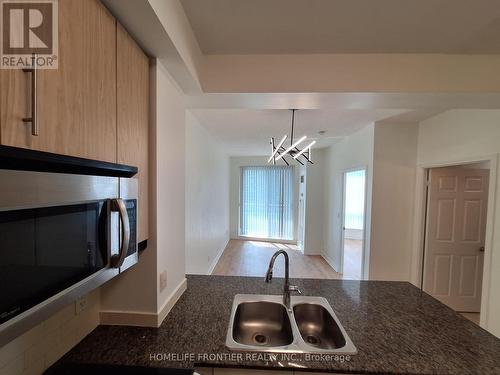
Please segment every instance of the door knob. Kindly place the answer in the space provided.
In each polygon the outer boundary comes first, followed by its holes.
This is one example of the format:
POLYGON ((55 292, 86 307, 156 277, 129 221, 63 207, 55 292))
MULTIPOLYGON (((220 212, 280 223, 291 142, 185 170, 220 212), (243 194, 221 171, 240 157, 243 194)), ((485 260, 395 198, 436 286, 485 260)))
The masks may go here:
POLYGON ((485 247, 483 246, 479 248, 480 253, 481 252, 484 252, 485 251, 485 247))

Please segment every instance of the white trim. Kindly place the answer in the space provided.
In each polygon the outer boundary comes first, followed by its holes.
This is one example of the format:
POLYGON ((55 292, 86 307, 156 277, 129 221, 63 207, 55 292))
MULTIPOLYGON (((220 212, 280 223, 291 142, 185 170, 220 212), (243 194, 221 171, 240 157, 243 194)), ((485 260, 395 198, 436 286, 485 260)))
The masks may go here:
POLYGON ((488 317, 491 289, 492 261, 492 251, 494 244, 495 212, 497 191, 498 161, 498 154, 490 159, 490 170, 489 181, 488 202, 485 239, 485 248, 483 270, 483 278, 481 302, 480 327, 487 329, 488 325, 488 317))
POLYGON ((339 273, 343 274, 344 254, 344 248, 345 244, 344 237, 345 219, 346 187, 346 177, 347 169, 342 172, 342 185, 341 204, 340 237, 340 252, 339 269, 339 273))
MULTIPOLYGON (((422 163, 417 165, 416 188, 425 186, 425 170, 433 168, 454 166, 489 161, 490 165, 489 187, 488 200, 484 258, 481 303, 480 326, 485 329, 488 329, 488 313, 490 298, 492 266, 492 251, 494 243, 495 208, 496 206, 497 183, 499 153, 483 156, 473 157, 460 160, 452 160, 429 163, 422 163)), ((425 198, 425 188, 419 193, 417 189, 415 201, 414 228, 412 259, 412 283, 420 287, 422 279, 422 262, 424 254, 424 245, 422 240, 425 220, 424 214, 425 198)))
POLYGON ((415 182, 416 186, 414 204, 413 237, 412 235, 413 240, 410 273, 410 277, 411 283, 421 289, 422 277, 422 266, 424 242, 423 240, 424 236, 426 198, 425 198, 427 186, 425 168, 416 167, 416 175, 415 182))
POLYGON ((320 253, 322 254, 319 254, 330 266, 335 272, 341 274, 341 272, 337 271, 334 266, 334 262, 324 253, 320 253))
POLYGON ((232 238, 230 238, 236 240, 249 241, 266 242, 277 243, 288 244, 297 245, 297 241, 295 240, 275 239, 266 238, 252 237, 242 236, 240 235, 232 238))
MULTIPOLYGON (((488 162, 488 161, 496 163, 498 158, 499 153, 494 153, 496 154, 491 154, 487 155, 479 156, 463 159, 442 161, 438 162, 428 163, 417 163, 417 167, 426 169, 443 167, 458 166, 469 164, 472 164, 484 162, 488 162)), ((491 164, 490 167, 491 169, 491 164)))
POLYGON ((114 311, 100 311, 100 325, 136 326, 141 327, 157 327, 157 314, 153 313, 142 312, 114 311))
POLYGON ((157 313, 157 327, 159 327, 163 321, 182 295, 187 289, 187 280, 185 277, 168 297, 157 313))
POLYGON ((213 272, 222 255, 227 247, 229 243, 230 239, 228 238, 225 242, 224 246, 220 249, 209 268, 206 274, 207 275, 211 275, 213 272))
POLYGON ((157 313, 130 311, 100 311, 100 324, 107 325, 121 325, 128 326, 151 327, 155 328, 159 327, 172 308, 187 288, 187 280, 184 278, 176 288, 170 295, 157 313))

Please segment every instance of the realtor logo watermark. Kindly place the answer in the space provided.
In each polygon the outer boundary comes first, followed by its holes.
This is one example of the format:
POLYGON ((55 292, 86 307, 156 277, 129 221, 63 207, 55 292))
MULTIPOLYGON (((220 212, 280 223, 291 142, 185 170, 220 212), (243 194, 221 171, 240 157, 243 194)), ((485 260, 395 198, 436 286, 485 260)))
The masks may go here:
POLYGON ((17 0, 0 0, 0 29, 2 34, 0 40, 0 69, 20 69, 31 68, 35 62, 37 69, 57 69, 58 65, 58 0, 39 0, 35 1, 17 0))
POLYGON ((233 362, 237 363, 246 362, 268 362, 289 363, 312 362, 336 362, 343 363, 351 361, 352 356, 347 354, 302 353, 278 353, 256 352, 242 352, 196 353, 165 353, 160 352, 156 353, 149 353, 149 360, 156 362, 164 361, 169 362, 198 362, 202 363, 213 362, 233 362))

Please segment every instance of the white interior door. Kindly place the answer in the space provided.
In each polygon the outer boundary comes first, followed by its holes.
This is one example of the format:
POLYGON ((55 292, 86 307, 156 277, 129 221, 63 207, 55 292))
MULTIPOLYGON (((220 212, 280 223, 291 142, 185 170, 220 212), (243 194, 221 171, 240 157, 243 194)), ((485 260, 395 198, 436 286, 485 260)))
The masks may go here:
POLYGON ((424 266, 424 291, 425 291, 457 311, 480 312, 484 254, 489 175, 489 170, 481 169, 451 167, 430 169, 430 178, 427 221, 426 246, 424 266))

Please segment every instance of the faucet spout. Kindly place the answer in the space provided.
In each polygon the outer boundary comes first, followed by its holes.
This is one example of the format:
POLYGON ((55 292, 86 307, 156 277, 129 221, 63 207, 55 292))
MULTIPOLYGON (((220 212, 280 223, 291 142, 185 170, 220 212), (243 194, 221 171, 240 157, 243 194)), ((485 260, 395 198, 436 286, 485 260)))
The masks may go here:
POLYGON ((289 279, 289 257, 285 250, 280 250, 273 254, 273 255, 270 260, 269 266, 266 275, 266 283, 270 283, 273 277, 273 272, 274 264, 276 259, 279 255, 283 255, 285 260, 285 282, 287 283, 289 279))
POLYGON ((301 294, 301 292, 299 288, 295 286, 290 286, 289 281, 289 257, 286 251, 282 250, 279 250, 271 257, 268 269, 266 274, 265 281, 266 283, 270 283, 272 281, 274 264, 276 259, 279 255, 283 255, 285 262, 285 278, 283 298, 283 303, 288 310, 291 310, 290 303, 290 292, 295 291, 301 294))

